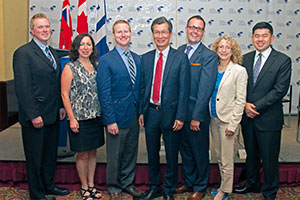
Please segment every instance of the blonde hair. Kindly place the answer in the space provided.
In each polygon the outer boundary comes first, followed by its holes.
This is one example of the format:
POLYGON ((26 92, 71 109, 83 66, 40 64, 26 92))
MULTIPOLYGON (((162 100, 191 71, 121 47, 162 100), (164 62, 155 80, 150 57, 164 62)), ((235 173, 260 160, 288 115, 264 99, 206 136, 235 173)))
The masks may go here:
POLYGON ((129 30, 131 33, 131 28, 129 23, 127 21, 123 20, 117 20, 113 25, 112 29, 113 33, 115 32, 114 29, 117 24, 124 23, 128 25, 129 26, 129 30))
MULTIPOLYGON (((229 36, 225 35, 224 35, 220 37, 213 43, 212 47, 212 51, 216 53, 217 55, 217 51, 219 43, 222 39, 226 40, 230 43, 232 50, 232 55, 230 59, 233 63, 242 65, 243 59, 240 47, 237 42, 236 40, 229 36)), ((218 58, 219 60, 219 57, 218 58)))
POLYGON ((31 18, 30 23, 30 29, 33 29, 34 27, 34 21, 35 19, 39 19, 43 18, 47 20, 49 23, 50 25, 50 21, 45 14, 41 13, 38 13, 36 14, 31 18))

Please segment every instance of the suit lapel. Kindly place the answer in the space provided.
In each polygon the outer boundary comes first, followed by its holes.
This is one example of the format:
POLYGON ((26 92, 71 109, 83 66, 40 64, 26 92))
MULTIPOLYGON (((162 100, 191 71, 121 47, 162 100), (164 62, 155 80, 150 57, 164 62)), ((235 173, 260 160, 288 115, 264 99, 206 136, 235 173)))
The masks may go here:
POLYGON ((276 53, 272 48, 272 50, 266 61, 262 67, 262 68, 258 76, 255 84, 254 87, 255 88, 262 79, 263 77, 270 68, 272 65, 272 64, 276 59, 276 53))
POLYGON ((164 87, 164 83, 167 77, 172 65, 173 61, 175 57, 173 55, 174 51, 175 52, 173 48, 171 47, 170 46, 170 51, 169 49, 167 60, 165 66, 163 78, 162 85, 163 83, 162 87, 163 85, 164 87))
POLYGON ((151 76, 147 77, 147 80, 149 77, 149 81, 147 81, 148 85, 147 89, 148 88, 149 88, 151 92, 151 86, 154 74, 153 75, 154 71, 154 67, 156 67, 156 65, 154 65, 155 57, 155 51, 157 50, 154 50, 149 53, 151 53, 148 60, 145 61, 148 63, 145 63, 145 65, 150 67, 145 68, 144 66, 143 70, 147 71, 146 70, 150 72, 146 73, 145 71, 145 74, 149 74, 151 76))
POLYGON ((199 57, 201 57, 201 55, 200 55, 203 49, 203 47, 202 43, 200 43, 196 50, 194 52, 191 58, 190 59, 190 63, 195 63, 197 59, 198 61, 199 57))
MULTIPOLYGON (((32 40, 31 43, 32 48, 33 48, 35 54, 37 55, 47 63, 49 67, 54 70, 53 65, 52 65, 47 57, 39 46, 32 40)), ((54 55, 52 52, 51 53, 54 55)))
POLYGON ((126 73, 129 81, 131 82, 131 79, 129 73, 125 64, 121 56, 117 50, 116 48, 113 49, 114 57, 114 58, 118 58, 116 59, 117 65, 118 66, 120 66, 120 70, 124 71, 122 72, 125 73, 126 73))
POLYGON ((220 91, 220 87, 221 88, 223 84, 230 75, 232 72, 233 64, 231 60, 229 64, 230 65, 228 65, 226 70, 225 71, 220 83, 218 91, 219 89, 220 91))

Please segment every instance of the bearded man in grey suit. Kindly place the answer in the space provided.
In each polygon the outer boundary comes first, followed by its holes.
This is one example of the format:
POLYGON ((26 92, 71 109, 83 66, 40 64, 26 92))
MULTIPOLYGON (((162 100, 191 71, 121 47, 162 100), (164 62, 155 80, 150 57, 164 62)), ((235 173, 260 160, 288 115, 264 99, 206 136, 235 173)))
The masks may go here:
POLYGON ((282 99, 286 94, 289 87, 291 75, 291 59, 286 55, 277 51, 271 46, 271 42, 274 40, 273 29, 269 23, 265 22, 259 22, 252 28, 252 42, 256 50, 248 53, 244 55, 243 65, 246 69, 249 77, 247 88, 247 95, 245 108, 245 112, 242 119, 242 131, 244 139, 247 156, 246 161, 247 178, 248 178, 246 185, 240 188, 237 188, 233 191, 237 193, 261 192, 266 200, 271 200, 275 199, 279 184, 279 165, 278 161, 280 149, 281 137, 281 132, 283 124, 283 118, 282 99), (261 186, 259 171, 260 171, 261 161, 264 173, 264 179, 262 187, 261 186))

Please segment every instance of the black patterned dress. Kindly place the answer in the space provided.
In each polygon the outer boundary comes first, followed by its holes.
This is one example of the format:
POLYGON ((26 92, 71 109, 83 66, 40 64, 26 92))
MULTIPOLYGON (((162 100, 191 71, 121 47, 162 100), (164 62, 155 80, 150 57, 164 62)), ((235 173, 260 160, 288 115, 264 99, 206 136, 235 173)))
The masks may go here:
POLYGON ((68 131, 69 133, 71 150, 78 152, 82 152, 87 151, 98 148, 104 144, 104 134, 102 120, 101 122, 100 117, 101 111, 97 93, 97 89, 96 76, 97 72, 94 68, 92 73, 85 69, 83 65, 77 59, 76 61, 68 63, 73 74, 73 79, 71 85, 69 96, 73 113, 75 118, 79 124, 79 133, 73 133, 70 128, 69 119, 68 122, 68 131))

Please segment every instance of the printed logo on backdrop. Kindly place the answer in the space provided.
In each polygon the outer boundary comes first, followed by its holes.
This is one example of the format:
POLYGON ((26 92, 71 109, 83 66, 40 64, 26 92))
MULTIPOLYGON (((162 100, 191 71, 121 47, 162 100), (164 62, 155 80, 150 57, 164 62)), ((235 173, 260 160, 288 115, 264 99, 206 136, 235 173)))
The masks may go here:
POLYGON ((292 34, 287 33, 286 35, 286 39, 292 40, 295 39, 295 36, 292 34))
POLYGON ((262 14, 263 10, 264 9, 260 8, 256 10, 252 9, 249 9, 247 14, 250 15, 258 15, 262 14))
POLYGON ((218 9, 214 8, 210 8, 209 10, 209 14, 221 14, 223 10, 222 6, 221 8, 216 8, 218 9))
POLYGON ((184 36, 184 31, 182 30, 180 31, 176 34, 180 37, 184 36))
MULTIPOLYGON (((112 23, 118 19, 124 19, 129 21, 132 28, 132 38, 131 49, 139 54, 147 52, 155 47, 150 29, 150 25, 155 18, 159 16, 165 16, 169 19, 171 19, 174 26, 174 31, 172 39, 172 43, 176 48, 186 42, 185 28, 187 19, 194 15, 201 15, 206 20, 206 32, 203 38, 203 43, 210 47, 219 36, 225 34, 234 37, 238 42, 242 50, 243 54, 255 49, 252 44, 251 40, 252 32, 252 28, 258 21, 273 21, 274 34, 276 38, 274 44, 276 44, 275 49, 285 52, 291 57, 294 63, 293 68, 298 69, 300 74, 300 59, 299 55, 300 47, 299 43, 300 39, 300 22, 298 18, 300 15, 300 0, 219 0, 215 1, 211 0, 172 0, 158 1, 139 1, 134 3, 130 0, 106 0, 106 26, 107 44, 111 50, 114 46, 112 35, 112 23)), ((43 12, 49 17, 53 33, 50 44, 57 48, 58 43, 62 1, 60 0, 45 1, 37 0, 30 0, 29 11, 29 18, 39 12, 43 12)), ((89 30, 90 33, 95 34, 95 28, 98 0, 87 0, 87 11, 89 30)), ((78 0, 70 0, 71 5, 70 7, 73 24, 77 24, 76 17, 78 0)), ((292 80, 293 85, 299 80, 292 80)), ((292 105, 296 108, 297 101, 292 105)), ((297 92, 294 97, 298 96, 297 92)))

